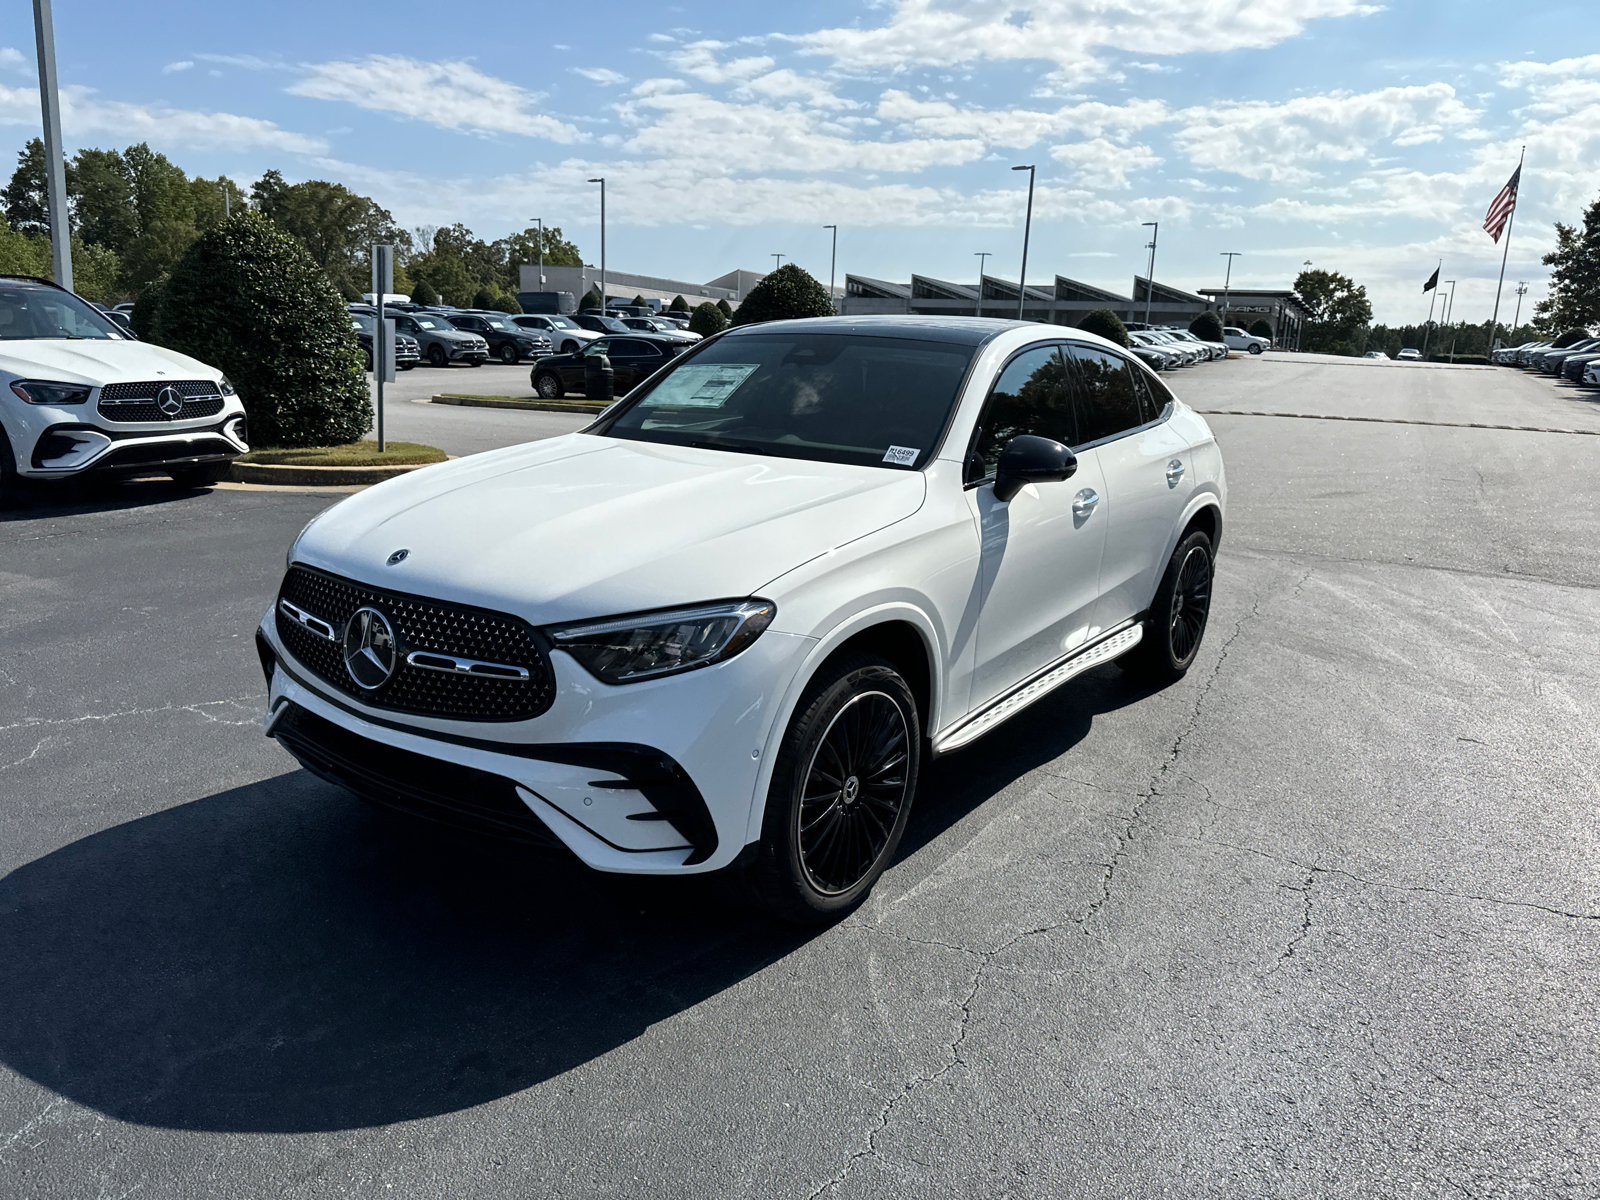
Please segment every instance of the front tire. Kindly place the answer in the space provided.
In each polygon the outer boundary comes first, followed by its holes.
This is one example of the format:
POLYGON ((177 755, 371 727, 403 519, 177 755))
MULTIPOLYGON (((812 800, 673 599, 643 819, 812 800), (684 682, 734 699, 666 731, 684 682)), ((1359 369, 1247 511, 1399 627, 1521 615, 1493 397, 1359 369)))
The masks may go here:
POLYGON ((0 427, 0 510, 10 507, 20 499, 18 482, 19 478, 11 445, 4 429, 0 427))
POLYGON ((1169 561, 1144 622, 1143 639, 1134 649, 1117 661, 1124 671, 1144 683, 1158 687, 1180 680, 1195 661, 1206 627, 1213 590, 1214 568, 1212 544, 1207 534, 1196 529, 1181 540, 1169 561))
POLYGON ((746 890, 771 915, 796 924, 833 922, 859 906, 892 859, 908 820, 919 769, 922 739, 917 707, 908 686, 890 663, 873 655, 849 654, 825 666, 807 688, 783 738, 770 785, 757 858, 742 871, 746 890))
POLYGON ((499 356, 502 362, 507 365, 515 365, 519 360, 519 354, 517 348, 509 343, 501 347, 499 356))
POLYGON ((447 357, 442 347, 437 344, 428 346, 427 357, 430 364, 436 368, 444 368, 447 364, 447 357))
POLYGON ((534 388, 540 399, 551 400, 560 398, 563 394, 563 388, 559 377, 551 372, 541 372, 534 378, 534 388))
POLYGON ((1253 343, 1250 347, 1250 353, 1253 355, 1258 355, 1263 352, 1263 348, 1257 343, 1253 343))

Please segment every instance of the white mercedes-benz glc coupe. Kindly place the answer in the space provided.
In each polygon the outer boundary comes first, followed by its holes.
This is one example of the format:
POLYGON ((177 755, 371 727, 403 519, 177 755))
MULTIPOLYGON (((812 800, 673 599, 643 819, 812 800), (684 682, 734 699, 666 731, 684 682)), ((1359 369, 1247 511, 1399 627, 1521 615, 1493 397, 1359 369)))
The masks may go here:
POLYGON ((583 431, 432 466, 350 497, 313 520, 290 548, 283 584, 256 637, 270 691, 264 728, 309 770, 372 801, 487 833, 563 848, 598 870, 647 873, 731 871, 776 915, 827 920, 858 904, 893 857, 927 759, 960 748, 1080 673, 1113 660, 1151 683, 1175 680, 1193 663, 1206 624, 1226 493, 1221 455, 1207 423, 1121 348, 1080 330, 982 319, 846 317, 760 323, 709 338, 662 368, 583 431))

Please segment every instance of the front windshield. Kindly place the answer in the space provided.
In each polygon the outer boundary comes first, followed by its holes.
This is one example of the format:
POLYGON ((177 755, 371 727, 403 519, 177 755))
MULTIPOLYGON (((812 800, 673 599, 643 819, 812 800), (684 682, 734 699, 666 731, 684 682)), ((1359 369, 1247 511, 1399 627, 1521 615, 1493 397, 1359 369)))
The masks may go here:
POLYGON ((376 321, 374 317, 363 314, 352 314, 352 326, 359 331, 371 334, 375 332, 376 321))
POLYGON ((977 347, 926 340, 825 333, 788 332, 746 335, 717 341, 671 368, 645 393, 614 418, 603 432, 611 437, 861 465, 916 469, 931 457, 977 347))
POLYGON ((596 318, 607 331, 619 333, 625 333, 629 332, 629 328, 616 318, 596 316, 596 318))
POLYGON ((443 332, 456 332, 455 327, 442 319, 438 317, 418 314, 413 317, 417 325, 425 330, 443 332))
POLYGON ((519 328, 506 317, 481 317, 480 319, 491 328, 502 331, 511 332, 519 332, 519 328))
POLYGON ((559 315, 546 318, 555 326, 563 329, 580 330, 583 328, 568 317, 559 315))
POLYGON ((0 280, 0 340, 16 340, 50 338, 116 340, 128 340, 128 336, 107 317, 72 293, 31 283, 0 280))

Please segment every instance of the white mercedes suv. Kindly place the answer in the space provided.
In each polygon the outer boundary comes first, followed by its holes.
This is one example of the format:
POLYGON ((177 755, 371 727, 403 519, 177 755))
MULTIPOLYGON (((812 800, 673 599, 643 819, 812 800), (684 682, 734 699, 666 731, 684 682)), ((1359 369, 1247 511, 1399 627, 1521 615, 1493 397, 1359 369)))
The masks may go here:
POLYGON ((1116 345, 1075 329, 982 319, 890 317, 784 321, 731 329, 673 360, 581 432, 432 466, 350 497, 313 520, 292 545, 282 586, 256 637, 270 692, 264 728, 308 769, 373 801, 488 833, 563 848, 598 870, 649 873, 737 871, 758 901, 787 919, 830 919, 860 902, 894 854, 927 759, 962 747, 1080 673, 1113 660, 1151 682, 1175 680, 1193 663, 1206 623, 1225 498, 1223 460, 1207 423, 1116 345))
POLYGON ((17 477, 64 480, 94 472, 165 471, 182 483, 213 484, 232 459, 248 451, 245 411, 230 382, 217 370, 179 352, 137 341, 79 296, 49 281, 29 276, 0 275, 0 503, 17 477))

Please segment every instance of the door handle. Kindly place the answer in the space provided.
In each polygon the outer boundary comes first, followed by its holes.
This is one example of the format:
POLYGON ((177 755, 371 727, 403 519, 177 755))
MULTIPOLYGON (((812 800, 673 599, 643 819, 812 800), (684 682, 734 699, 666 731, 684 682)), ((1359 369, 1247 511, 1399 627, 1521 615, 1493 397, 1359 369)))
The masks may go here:
POLYGON ((1074 516, 1083 520, 1091 515, 1099 500, 1097 493, 1091 489, 1084 489, 1075 498, 1072 507, 1074 516))
POLYGON ((1181 479, 1186 469, 1181 460, 1172 459, 1167 466, 1166 477, 1169 487, 1175 487, 1181 479))

